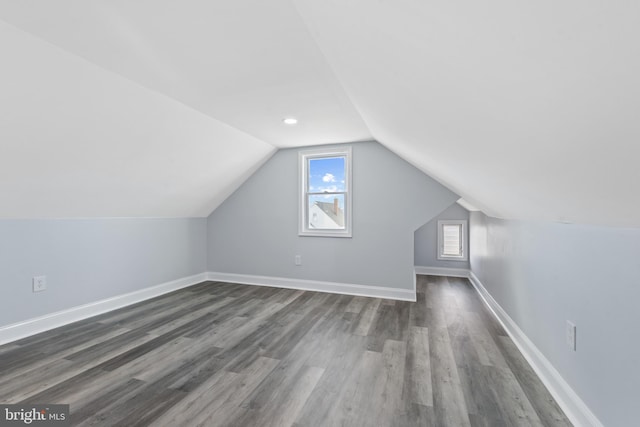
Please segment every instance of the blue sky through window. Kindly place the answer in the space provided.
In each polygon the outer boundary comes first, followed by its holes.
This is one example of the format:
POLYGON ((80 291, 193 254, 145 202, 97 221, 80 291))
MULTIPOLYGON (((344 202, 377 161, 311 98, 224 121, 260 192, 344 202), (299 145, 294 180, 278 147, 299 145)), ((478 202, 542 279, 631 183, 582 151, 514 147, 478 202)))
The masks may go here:
POLYGON ((309 192, 340 192, 345 190, 345 157, 331 157, 329 158, 309 159, 309 192))

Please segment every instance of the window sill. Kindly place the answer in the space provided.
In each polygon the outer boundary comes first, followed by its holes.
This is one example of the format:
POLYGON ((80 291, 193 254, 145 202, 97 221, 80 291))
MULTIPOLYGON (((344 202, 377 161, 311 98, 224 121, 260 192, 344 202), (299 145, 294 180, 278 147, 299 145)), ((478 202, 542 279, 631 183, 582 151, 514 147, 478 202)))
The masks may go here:
POLYGON ((442 261, 451 261, 464 262, 468 261, 468 258, 466 257, 443 257, 439 256, 438 255, 437 260, 442 261))
POLYGON ((352 238, 351 232, 328 232, 308 231, 307 231, 297 233, 301 237, 325 237, 352 238))

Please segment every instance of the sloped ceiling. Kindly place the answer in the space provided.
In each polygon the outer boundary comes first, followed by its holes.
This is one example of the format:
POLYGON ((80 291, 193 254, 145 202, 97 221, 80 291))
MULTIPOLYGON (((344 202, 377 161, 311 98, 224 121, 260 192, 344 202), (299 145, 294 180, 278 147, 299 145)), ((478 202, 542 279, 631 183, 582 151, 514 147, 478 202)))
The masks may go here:
POLYGON ((206 216, 250 174, 251 170, 274 152, 274 147, 160 94, 148 90, 128 80, 108 72, 71 54, 51 46, 0 22, 0 51, 2 55, 0 73, 0 213, 3 218, 133 217, 191 217, 206 216))
POLYGON ((0 70, 2 125, 0 132, 0 194, 12 202, 1 210, 1 216, 205 215, 277 148, 374 138, 493 216, 640 227, 640 169, 635 165, 640 151, 640 25, 640 3, 589 0, 557 2, 372 0, 170 1, 0 0, 0 18, 11 25, 2 25, 3 65, 0 70), (298 127, 283 126, 281 119, 290 115, 300 119, 298 127))

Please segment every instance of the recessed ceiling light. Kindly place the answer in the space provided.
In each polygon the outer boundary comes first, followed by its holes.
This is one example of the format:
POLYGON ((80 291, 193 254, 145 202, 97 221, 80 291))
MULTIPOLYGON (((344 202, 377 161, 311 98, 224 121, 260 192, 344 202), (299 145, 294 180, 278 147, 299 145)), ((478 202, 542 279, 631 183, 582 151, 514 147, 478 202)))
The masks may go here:
POLYGON ((289 117, 283 119, 283 122, 288 125, 296 125, 298 122, 297 118, 289 117))

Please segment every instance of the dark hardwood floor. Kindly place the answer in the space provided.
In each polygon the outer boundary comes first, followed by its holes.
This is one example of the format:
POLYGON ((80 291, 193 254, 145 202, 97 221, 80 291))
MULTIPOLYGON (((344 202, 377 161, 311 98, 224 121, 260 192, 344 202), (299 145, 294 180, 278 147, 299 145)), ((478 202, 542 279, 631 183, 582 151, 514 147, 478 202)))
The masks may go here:
POLYGON ((418 299, 416 303, 222 283, 207 282, 0 347, 0 403, 70 403, 72 425, 171 426, 494 426, 566 426, 570 423, 466 279, 418 276, 418 299))

